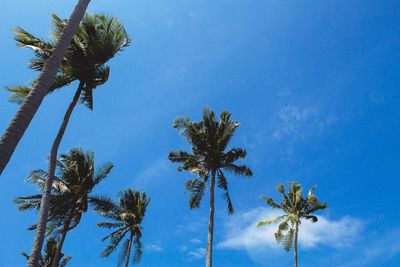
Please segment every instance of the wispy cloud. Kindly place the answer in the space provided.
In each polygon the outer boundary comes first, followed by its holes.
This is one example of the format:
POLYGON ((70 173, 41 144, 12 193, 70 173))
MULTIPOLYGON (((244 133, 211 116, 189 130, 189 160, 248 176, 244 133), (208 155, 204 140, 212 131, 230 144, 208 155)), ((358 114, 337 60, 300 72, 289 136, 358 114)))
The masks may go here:
POLYGON ((202 240, 195 238, 194 238, 189 241, 194 244, 199 244, 203 242, 202 240))
POLYGON ((147 246, 146 245, 146 250, 156 252, 160 252, 164 250, 160 244, 151 244, 147 246))
POLYGON ((145 188, 151 185, 154 186, 154 184, 160 182, 163 178, 165 176, 161 175, 168 169, 168 162, 165 158, 161 158, 151 164, 135 175, 135 186, 137 186, 141 188, 145 188))
POLYGON ((400 228, 397 228, 388 232, 384 234, 380 233, 376 233, 370 236, 361 242, 360 243, 356 252, 357 253, 353 253, 351 259, 340 265, 340 267, 347 267, 370 266, 385 266, 384 263, 396 256, 400 255, 400 245, 399 241, 400 237, 400 228))
POLYGON ((279 140, 286 138, 297 140, 300 139, 306 139, 323 132, 331 125, 337 121, 337 118, 333 115, 327 113, 317 106, 307 106, 303 107, 294 105, 287 105, 280 108, 278 112, 274 130, 272 132, 271 137, 279 140))
MULTIPOLYGON (((259 207, 247 212, 235 215, 226 225, 226 238, 216 246, 219 248, 234 249, 246 249, 257 248, 261 246, 267 246, 271 248, 279 248, 276 242, 274 236, 277 226, 273 225, 260 228, 256 228, 257 222, 264 219, 280 215, 280 213, 263 207, 259 207)), ((323 216, 319 216, 319 220, 316 224, 306 221, 302 223, 299 234, 300 236, 299 244, 302 249, 310 249, 320 245, 324 245, 336 248, 350 246, 352 242, 362 229, 362 223, 357 219, 347 216, 337 220, 332 220, 328 219, 323 216)))
POLYGON ((192 250, 188 252, 187 251, 187 256, 188 256, 190 260, 195 260, 200 259, 204 257, 206 253, 206 249, 204 248, 197 248, 193 250, 192 250))

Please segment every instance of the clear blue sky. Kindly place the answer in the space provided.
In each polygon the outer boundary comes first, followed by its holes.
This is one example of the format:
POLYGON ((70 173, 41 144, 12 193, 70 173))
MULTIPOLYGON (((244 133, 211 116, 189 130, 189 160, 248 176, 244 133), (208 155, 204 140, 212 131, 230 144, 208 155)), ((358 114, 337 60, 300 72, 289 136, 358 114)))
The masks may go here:
MULTIPOLYGON (((111 76, 109 82, 95 90, 93 112, 80 105, 75 111, 60 150, 64 152, 76 146, 95 151, 97 162, 112 161, 116 167, 96 192, 114 197, 119 190, 129 187, 146 191, 152 198, 144 224, 144 239, 145 251, 141 266, 203 266, 208 213, 207 198, 199 210, 190 210, 183 185, 189 174, 180 173, 166 158, 169 151, 189 147, 171 126, 175 116, 186 115, 199 120, 202 107, 208 106, 218 112, 227 109, 242 123, 231 145, 245 147, 248 151, 247 164, 254 170, 254 176, 249 179, 230 177, 231 196, 236 209, 236 215, 228 216, 225 211, 225 204, 218 193, 215 235, 215 266, 222 267, 290 266, 292 257, 274 244, 270 232, 274 229, 254 230, 256 219, 272 214, 257 197, 262 193, 277 198, 275 184, 295 179, 307 187, 318 183, 317 195, 331 207, 321 214, 321 222, 313 226, 305 225, 300 234, 300 266, 353 267, 400 266, 399 188, 400 112, 399 108, 400 62, 400 2, 393 0, 288 1, 284 0, 191 0, 123 0, 92 0, 89 12, 103 12, 121 19, 133 40, 132 45, 111 62, 111 76)), ((34 168, 46 168, 46 158, 63 114, 77 85, 75 84, 46 98, 1 178, 0 201, 2 212, 0 219, 0 267, 24 266, 25 260, 19 253, 30 250, 33 234, 25 229, 36 221, 36 212, 18 213, 11 201, 13 197, 35 193, 34 187, 23 182, 28 173, 34 168)), ((1 87, 25 83, 37 75, 26 67, 32 51, 16 48, 10 28, 18 26, 44 38, 49 37, 51 12, 67 18, 76 1, 41 1, 5 0, 0 3, 2 14, 0 26, 1 87)), ((77 229, 69 235, 63 251, 72 257, 71 266, 116 266, 117 254, 103 260, 98 256, 105 245, 99 240, 108 233, 94 225, 100 218, 89 210, 77 229)), ((0 89, 0 131, 4 131, 18 107, 8 102, 8 93, 0 89)))

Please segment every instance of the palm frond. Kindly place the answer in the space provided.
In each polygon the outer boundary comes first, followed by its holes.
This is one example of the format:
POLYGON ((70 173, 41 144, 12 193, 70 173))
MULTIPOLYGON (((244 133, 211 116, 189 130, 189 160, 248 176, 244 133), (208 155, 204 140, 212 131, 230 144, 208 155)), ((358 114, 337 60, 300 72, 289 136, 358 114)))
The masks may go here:
POLYGON ((97 169, 95 177, 93 179, 93 186, 94 186, 100 183, 103 179, 107 177, 107 176, 111 171, 113 167, 113 164, 111 163, 106 163, 102 165, 97 169))
POLYGON ((267 198, 267 197, 262 195, 262 196, 259 197, 266 203, 266 204, 275 209, 280 209, 282 208, 281 205, 277 204, 272 198, 267 198))
POLYGON ((132 259, 134 264, 138 264, 141 260, 143 252, 143 246, 141 240, 140 242, 140 237, 136 235, 134 239, 134 252, 133 257, 132 259))
POLYGON ((206 186, 206 182, 207 181, 200 177, 193 180, 190 180, 186 182, 186 189, 191 193, 189 201, 189 205, 191 209, 200 207, 201 201, 203 199, 205 192, 206 186))
POLYGON ((283 216, 279 216, 272 218, 271 218, 261 221, 257 223, 257 227, 261 227, 267 225, 278 223, 285 219, 286 217, 286 215, 281 215, 283 216))
POLYGON ((127 262, 129 262, 129 257, 128 259, 129 251, 129 246, 130 240, 128 237, 122 244, 119 254, 118 261, 118 267, 122 266, 127 262))
POLYGON ((126 234, 129 230, 126 230, 120 234, 112 236, 110 239, 109 244, 103 251, 101 254, 102 257, 107 257, 116 250, 116 249, 120 242, 125 236, 126 234))
POLYGON ((252 172, 246 165, 239 165, 232 164, 228 165, 223 167, 223 168, 228 171, 232 173, 233 174, 240 176, 252 176, 253 173, 252 172))
POLYGON ((218 174, 218 187, 224 190, 223 197, 226 200, 227 204, 227 210, 229 215, 233 214, 234 212, 233 204, 232 204, 228 189, 228 182, 224 174, 220 169, 217 174, 218 174))

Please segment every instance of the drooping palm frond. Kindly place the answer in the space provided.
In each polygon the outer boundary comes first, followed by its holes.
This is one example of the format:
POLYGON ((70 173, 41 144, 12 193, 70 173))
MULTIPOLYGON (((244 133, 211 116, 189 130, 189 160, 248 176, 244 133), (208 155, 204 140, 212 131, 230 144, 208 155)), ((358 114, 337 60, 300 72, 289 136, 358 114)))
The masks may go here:
POLYGON ((196 208, 200 207, 200 205, 201 201, 204 196, 208 177, 202 178, 204 177, 198 177, 198 178, 191 180, 187 181, 186 184, 186 189, 191 193, 190 195, 189 204, 190 208, 196 208))
POLYGON ((228 182, 224 174, 220 169, 217 174, 218 178, 218 187, 224 190, 223 197, 226 200, 227 204, 227 208, 228 214, 233 214, 234 212, 233 204, 232 204, 228 189, 228 182))
POLYGON ((129 256, 130 242, 130 238, 126 238, 123 242, 120 249, 118 259, 118 267, 123 266, 123 264, 129 261, 128 254, 129 256))
POLYGON ((141 236, 135 235, 134 242, 134 253, 132 259, 132 260, 134 264, 138 264, 141 260, 143 252, 143 245, 140 239, 141 236))
POLYGON ((125 237, 129 230, 126 230, 121 233, 117 234, 116 234, 110 237, 109 245, 103 251, 101 254, 102 257, 107 257, 112 254, 111 253, 115 251, 121 240, 125 237))

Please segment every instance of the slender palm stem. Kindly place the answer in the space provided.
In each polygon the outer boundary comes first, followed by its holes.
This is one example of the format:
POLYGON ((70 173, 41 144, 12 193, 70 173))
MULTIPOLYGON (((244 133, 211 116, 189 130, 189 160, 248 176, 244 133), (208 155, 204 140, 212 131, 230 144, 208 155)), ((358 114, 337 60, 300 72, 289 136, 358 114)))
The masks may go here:
POLYGON ((210 189, 210 205, 209 222, 208 233, 206 257, 206 267, 212 267, 212 250, 213 238, 214 218, 214 205, 215 181, 216 171, 214 170, 213 169, 212 173, 210 189))
POLYGON ((59 265, 60 257, 63 245, 67 234, 70 229, 70 224, 73 217, 73 215, 71 214, 65 223, 64 227, 61 233, 61 237, 59 242, 58 243, 56 253, 55 253, 52 265, 52 267, 58 267, 59 265))
POLYGON ((296 222, 295 231, 294 248, 294 267, 297 267, 298 265, 298 238, 299 224, 300 223, 296 222))
MULTIPOLYGON (((73 35, 82 19, 90 0, 79 0, 67 23, 62 32, 62 33, 55 46, 52 54, 45 64, 35 84, 8 127, 4 133, 0 141, 0 176, 7 165, 17 145, 24 134, 36 112, 39 108, 43 99, 52 83, 55 76, 62 62, 63 57, 72 39, 73 35)), ((29 262, 27 266, 37 266, 38 260, 37 256, 34 255, 29 262), (36 265, 31 264, 36 261, 36 265)))
POLYGON ((128 267, 129 266, 129 262, 131 250, 133 237, 132 231, 130 234, 130 238, 128 248, 128 252, 126 260, 125 267, 128 267))
POLYGON ((78 101, 83 87, 83 83, 80 83, 72 101, 69 106, 65 114, 61 125, 57 135, 52 145, 49 162, 48 171, 46 177, 45 186, 41 201, 38 221, 36 233, 28 263, 28 267, 38 267, 40 255, 44 239, 45 234, 48 215, 49 206, 50 202, 51 192, 54 176, 56 164, 56 160, 58 149, 67 126, 71 115, 78 101))

